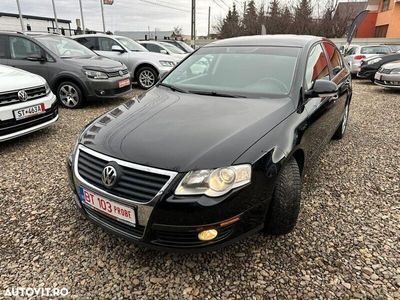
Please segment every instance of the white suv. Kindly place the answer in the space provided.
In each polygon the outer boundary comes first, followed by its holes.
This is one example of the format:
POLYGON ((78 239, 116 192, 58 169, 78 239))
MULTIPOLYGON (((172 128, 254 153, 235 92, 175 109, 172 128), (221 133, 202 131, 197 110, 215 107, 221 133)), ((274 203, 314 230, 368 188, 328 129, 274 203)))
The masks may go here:
POLYGON ((0 142, 24 135, 44 128, 56 122, 58 118, 58 109, 55 96, 51 91, 45 80, 39 76, 22 70, 6 66, 0 64, 0 142))

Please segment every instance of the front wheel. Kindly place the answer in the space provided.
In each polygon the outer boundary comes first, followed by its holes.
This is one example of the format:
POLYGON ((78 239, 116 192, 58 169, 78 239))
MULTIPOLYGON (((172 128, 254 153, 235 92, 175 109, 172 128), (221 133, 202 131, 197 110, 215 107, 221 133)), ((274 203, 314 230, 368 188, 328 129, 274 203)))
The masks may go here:
POLYGON ((349 108, 350 104, 348 103, 347 102, 345 109, 344 115, 339 127, 338 128, 336 132, 334 134, 332 138, 332 139, 337 140, 338 140, 342 139, 345 134, 347 128, 349 113, 349 108))
POLYGON ((292 157, 282 168, 279 173, 271 202, 265 221, 264 232, 268 234, 277 235, 281 235, 286 234, 292 231, 296 225, 300 209, 301 189, 302 186, 300 170, 296 160, 292 157))
POLYGON ((157 81, 158 76, 156 70, 151 67, 143 67, 137 71, 137 81, 140 87, 145 90, 149 89, 155 85, 157 81))
POLYGON ((65 81, 67 82, 63 82, 58 86, 57 91, 57 96, 60 102, 63 106, 67 108, 74 109, 79 107, 82 106, 84 100, 83 99, 83 94, 79 86, 72 82, 65 81))

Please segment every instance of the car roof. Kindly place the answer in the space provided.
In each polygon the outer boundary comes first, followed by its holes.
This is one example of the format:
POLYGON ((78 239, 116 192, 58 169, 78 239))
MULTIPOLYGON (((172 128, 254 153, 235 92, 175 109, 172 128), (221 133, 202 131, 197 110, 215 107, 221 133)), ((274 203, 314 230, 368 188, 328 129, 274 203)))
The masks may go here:
POLYGON ((324 38, 315 36, 303 35, 259 35, 255 36, 251 36, 239 37, 231 38, 213 42, 203 47, 233 46, 274 46, 297 47, 302 48, 310 44, 318 41, 325 40, 324 38))

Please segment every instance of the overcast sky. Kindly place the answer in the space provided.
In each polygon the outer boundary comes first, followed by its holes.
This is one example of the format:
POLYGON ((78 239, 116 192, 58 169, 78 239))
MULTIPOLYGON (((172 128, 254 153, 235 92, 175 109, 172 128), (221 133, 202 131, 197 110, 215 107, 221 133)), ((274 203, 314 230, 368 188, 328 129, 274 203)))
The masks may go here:
MULTIPOLYGON (((155 27, 160 30, 169 30, 178 25, 182 27, 185 34, 190 34, 191 6, 191 0, 115 0, 112 6, 104 5, 105 9, 106 29, 111 31, 120 30, 148 30, 148 25, 153 32, 155 27), (164 6, 170 6, 178 9, 168 8, 164 6), (148 2, 158 3, 158 5, 151 4, 148 2)), ((228 8, 224 3, 231 6, 234 1, 241 4, 241 0, 197 0, 197 34, 202 35, 207 33, 208 6, 212 7, 212 24, 227 13, 228 8)), ((85 27, 95 30, 102 30, 100 0, 82 0, 85 23, 85 27)), ((52 17, 53 15, 51 0, 20 0, 21 9, 24 14, 52 17)), ((58 18, 69 19, 73 21, 73 28, 76 28, 75 19, 80 18, 79 0, 55 0, 58 18)), ((17 7, 16 0, 0 0, 0 11, 5 12, 17 13, 17 7)))
MULTIPOLYGON (((149 25, 152 32, 156 28, 159 30, 171 30, 176 26, 181 26, 185 34, 190 34, 191 10, 191 0, 114 0, 113 6, 105 5, 106 30, 122 30, 137 31, 148 30, 149 25)), ((238 5, 240 10, 243 10, 243 4, 244 0, 197 0, 197 35, 203 35, 207 34, 208 14, 208 7, 211 6, 211 26, 215 25, 217 21, 226 16, 228 9, 234 2, 238 5)), ((85 22, 85 26, 90 29, 102 31, 100 0, 82 0, 85 22)), ((52 0, 19 0, 23 14, 35 15, 49 17, 53 17, 52 0)), ((57 14, 58 18, 68 19, 72 21, 72 27, 76 28, 75 19, 80 18, 79 0, 54 0, 56 4, 57 14)), ((0 0, 0 11, 14 13, 18 13, 16 0, 0 0)), ((313 0, 315 10, 322 9, 326 0, 313 0)), ((280 0, 281 4, 297 4, 299 0, 280 0)), ((270 0, 256 0, 257 4, 270 2, 270 0)))

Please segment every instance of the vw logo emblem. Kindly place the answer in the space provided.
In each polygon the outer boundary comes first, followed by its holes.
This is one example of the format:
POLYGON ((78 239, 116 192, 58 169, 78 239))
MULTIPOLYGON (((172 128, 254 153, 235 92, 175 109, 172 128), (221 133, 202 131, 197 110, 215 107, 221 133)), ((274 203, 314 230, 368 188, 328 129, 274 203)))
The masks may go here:
POLYGON ((110 188, 111 188, 115 185, 117 181, 118 175, 116 168, 111 165, 107 165, 103 170, 102 172, 102 176, 101 178, 103 183, 105 187, 110 188))
POLYGON ((19 100, 24 102, 25 101, 28 99, 28 95, 25 90, 19 90, 17 96, 18 94, 18 98, 19 100))
POLYGON ((124 74, 124 73, 121 69, 119 72, 120 77, 121 76, 125 75, 124 74))

